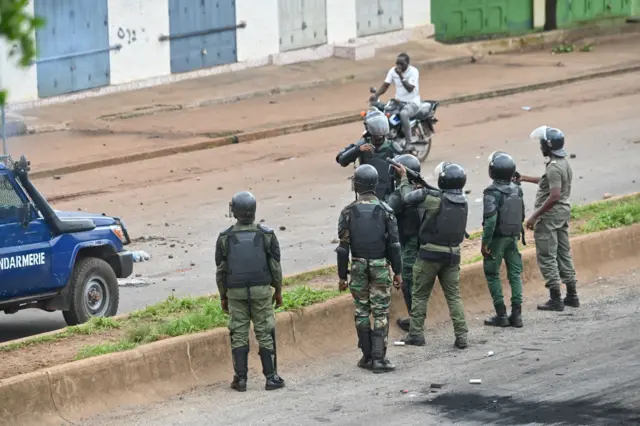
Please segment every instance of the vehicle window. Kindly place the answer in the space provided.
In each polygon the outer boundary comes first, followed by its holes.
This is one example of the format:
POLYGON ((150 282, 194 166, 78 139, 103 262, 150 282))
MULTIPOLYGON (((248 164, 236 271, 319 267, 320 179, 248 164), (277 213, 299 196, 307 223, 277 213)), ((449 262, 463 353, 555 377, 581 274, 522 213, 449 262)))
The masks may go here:
POLYGON ((4 175, 0 175, 0 222, 12 222, 19 219, 20 209, 22 205, 22 200, 16 192, 10 180, 4 175))

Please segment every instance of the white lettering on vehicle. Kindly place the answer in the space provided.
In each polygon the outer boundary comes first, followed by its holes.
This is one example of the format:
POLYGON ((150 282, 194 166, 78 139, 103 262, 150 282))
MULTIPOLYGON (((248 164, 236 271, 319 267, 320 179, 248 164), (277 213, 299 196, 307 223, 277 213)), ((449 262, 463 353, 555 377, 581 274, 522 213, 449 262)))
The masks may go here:
POLYGON ((45 252, 39 253, 32 253, 24 255, 0 258, 0 271, 45 265, 46 261, 45 252))

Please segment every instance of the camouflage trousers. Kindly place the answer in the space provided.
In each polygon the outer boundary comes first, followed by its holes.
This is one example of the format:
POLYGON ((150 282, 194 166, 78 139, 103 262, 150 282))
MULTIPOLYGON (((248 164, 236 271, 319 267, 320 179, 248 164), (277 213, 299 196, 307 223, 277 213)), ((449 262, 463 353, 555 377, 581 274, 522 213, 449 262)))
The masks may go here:
POLYGON ((412 298, 413 268, 417 258, 419 247, 419 241, 418 237, 412 237, 405 242, 402 247, 402 278, 403 282, 402 289, 405 302, 408 312, 411 312, 412 298))
POLYGON ((371 328, 371 315, 373 318, 373 330, 380 329, 384 330, 385 340, 385 346, 387 341, 389 317, 389 306, 391 297, 390 292, 392 281, 387 260, 383 259, 369 260, 368 265, 365 260, 356 259, 352 260, 350 290, 354 300, 355 310, 355 317, 356 329, 371 328))

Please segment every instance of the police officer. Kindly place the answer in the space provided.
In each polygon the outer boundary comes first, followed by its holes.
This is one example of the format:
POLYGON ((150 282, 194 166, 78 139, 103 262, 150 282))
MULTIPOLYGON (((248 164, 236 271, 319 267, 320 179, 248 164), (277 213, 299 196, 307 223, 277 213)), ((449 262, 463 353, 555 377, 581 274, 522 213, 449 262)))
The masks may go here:
MULTIPOLYGON (((402 176, 391 166, 389 171, 395 182, 395 191, 390 195, 388 203, 393 210, 398 224, 399 238, 402 250, 402 289, 407 311, 411 312, 411 296, 413 276, 413 267, 417 257, 419 246, 419 240, 418 236, 421 219, 419 209, 415 206, 406 206, 403 201, 402 197, 412 190, 417 189, 418 184, 414 182, 412 177, 408 177, 408 182, 412 185, 401 186, 401 180, 402 176), (404 193, 400 192, 402 187, 404 193)), ((414 156, 410 154, 403 154, 393 159, 407 168, 419 174, 421 170, 421 165, 419 160, 414 156)), ((404 332, 409 332, 410 318, 396 320, 398 325, 404 332)))
POLYGON ((359 368, 370 369, 375 373, 383 373, 392 371, 396 368, 386 357, 387 349, 390 294, 392 280, 389 270, 389 262, 394 273, 393 284, 398 290, 401 285, 402 260, 396 220, 390 207, 376 197, 375 190, 378 183, 378 173, 372 165, 361 165, 355 170, 353 184, 359 199, 344 208, 341 213, 338 224, 339 245, 336 250, 339 281, 339 290, 344 291, 349 287, 355 303, 355 321, 359 344, 363 355, 358 364, 359 368), (348 285, 348 261, 351 253, 351 280, 348 285), (370 316, 373 316, 373 331, 371 327, 370 316))
MULTIPOLYGON (((408 205, 416 206, 425 211, 419 231, 420 247, 413 271, 412 303, 410 315, 410 330, 404 341, 407 345, 425 346, 424 327, 427 312, 427 305, 437 276, 442 287, 448 306, 455 334, 455 348, 466 349, 468 328, 465 319, 463 303, 460 294, 460 245, 465 238, 468 209, 466 198, 462 192, 467 178, 464 169, 456 164, 444 162, 436 167, 439 191, 426 188, 421 188, 407 193, 402 199, 408 205)), ((401 189, 411 185, 407 178, 405 169, 395 168, 402 176, 401 189)))
POLYGON ((375 194, 379 200, 386 201, 393 190, 392 183, 392 179, 389 173, 388 163, 385 162, 386 158, 392 158, 403 152, 398 145, 386 140, 386 136, 389 132, 389 125, 388 118, 380 111, 373 109, 367 113, 365 120, 365 126, 367 131, 357 143, 349 145, 338 153, 336 160, 343 168, 359 159, 359 164, 368 164, 373 166, 376 170, 378 174, 378 183, 375 190, 375 194))
POLYGON ((278 309, 282 304, 282 278, 280 245, 274 231, 260 224, 255 224, 256 198, 249 192, 238 192, 233 197, 230 204, 230 215, 236 218, 237 222, 219 235, 216 245, 215 257, 217 269, 216 278, 223 310, 230 315, 229 328, 230 332, 233 363, 235 373, 231 388, 241 392, 246 391, 247 385, 250 322, 253 321, 254 329, 259 346, 259 354, 266 379, 266 390, 272 390, 284 387, 284 381, 277 373, 275 366, 275 319, 273 302, 278 309), (270 287, 275 289, 273 296, 270 287))
POLYGON ((570 198, 573 174, 564 149, 565 136, 560 130, 546 126, 541 126, 533 131, 530 136, 534 140, 539 141, 542 154, 545 158, 546 167, 543 177, 517 176, 522 181, 537 184, 538 188, 534 207, 535 211, 526 223, 526 227, 533 230, 539 267, 550 293, 550 299, 545 303, 537 307, 541 311, 563 311, 565 306, 577 308, 580 304, 577 292, 577 280, 572 258, 568 229, 571 212, 570 198), (567 286, 567 292, 565 299, 561 299, 561 281, 567 286))
POLYGON ((483 204, 484 208, 483 219, 483 228, 481 252, 483 256, 483 268, 496 313, 495 316, 485 321, 484 325, 506 327, 510 325, 518 328, 523 326, 521 315, 522 293, 522 285, 521 276, 523 268, 518 246, 518 241, 523 232, 524 212, 523 194, 520 186, 512 182, 516 169, 516 165, 512 157, 502 152, 495 152, 489 156, 489 176, 494 182, 484 190, 483 204), (511 316, 507 317, 507 310, 505 306, 500 278, 500 268, 503 258, 506 264, 508 280, 511 288, 511 303, 512 309, 511 316))

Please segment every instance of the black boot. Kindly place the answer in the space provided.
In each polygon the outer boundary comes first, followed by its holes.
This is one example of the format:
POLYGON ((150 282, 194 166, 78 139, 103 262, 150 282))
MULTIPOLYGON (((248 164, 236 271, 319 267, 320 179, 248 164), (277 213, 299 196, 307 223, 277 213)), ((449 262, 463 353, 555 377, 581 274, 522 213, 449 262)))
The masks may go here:
POLYGON ((495 306, 496 315, 484 321, 484 325, 488 326, 501 327, 508 327, 510 324, 509 319, 507 315, 507 311, 504 302, 500 304, 495 306))
POLYGON ((359 341, 358 346, 361 350, 363 355, 357 365, 361 368, 370 370, 372 367, 371 350, 372 352, 371 332, 370 325, 362 326, 357 328, 358 339, 359 341))
POLYGON ((387 347, 385 346, 383 354, 383 362, 385 366, 386 371, 394 371, 396 368, 394 364, 386 357, 387 353, 387 347))
POLYGON ((550 291, 550 299, 544 304, 538 305, 537 309, 543 311, 564 311, 564 304, 561 297, 561 292, 559 288, 551 288, 550 291))
POLYGON ((513 304, 512 306, 512 310, 511 315, 509 318, 509 322, 512 327, 520 328, 524 326, 523 325, 521 314, 521 305, 519 304, 513 304))
POLYGON ((409 332, 410 326, 410 318, 406 318, 404 319, 399 319, 397 320, 397 324, 399 328, 406 332, 409 332))
POLYGON ((232 350, 232 357, 234 369, 235 373, 233 381, 231 384, 231 388, 236 390, 240 392, 245 392, 247 388, 248 359, 249 346, 237 348, 232 350))
POLYGON ((466 349, 468 346, 468 341, 467 336, 468 335, 464 334, 462 335, 456 336, 454 344, 455 347, 459 349, 466 349))
POLYGON ((266 383, 265 390, 274 390, 282 388, 285 386, 284 380, 280 378, 275 370, 274 366, 273 351, 262 348, 260 348, 259 353, 262 364, 263 369, 263 373, 266 378, 266 383))
POLYGON ((375 373, 383 373, 393 371, 393 369, 389 369, 385 361, 385 354, 384 329, 376 329, 371 332, 372 350, 371 354, 372 356, 372 371, 375 373))
POLYGON ((571 285, 567 285, 567 292, 566 296, 563 301, 564 305, 570 307, 577 308, 580 306, 580 302, 577 293, 577 289, 575 284, 571 285))
POLYGON ((426 344, 425 338, 423 334, 421 335, 415 335, 409 334, 404 338, 401 340, 406 344, 404 345, 419 346, 425 346, 426 344))

